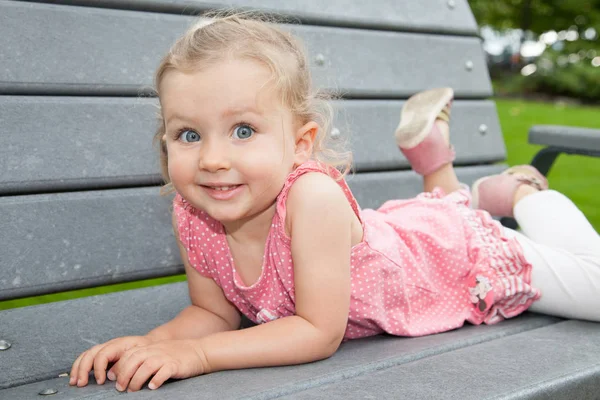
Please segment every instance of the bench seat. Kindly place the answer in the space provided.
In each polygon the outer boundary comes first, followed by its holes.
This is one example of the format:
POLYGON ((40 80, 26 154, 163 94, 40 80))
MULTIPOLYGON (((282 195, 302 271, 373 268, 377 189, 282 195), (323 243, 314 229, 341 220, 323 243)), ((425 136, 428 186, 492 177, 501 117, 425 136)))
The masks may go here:
MULTIPOLYGON (((84 389, 68 387, 68 378, 58 378, 59 374, 68 372, 76 356, 94 344, 101 343, 115 336, 143 334, 161 322, 172 318, 189 303, 186 284, 182 282, 171 284, 4 311, 1 318, 6 325, 2 332, 3 338, 11 341, 13 348, 3 356, 3 362, 0 367, 0 388, 8 388, 0 392, 0 398, 19 400, 28 399, 45 388, 59 389, 62 398, 90 398, 102 393, 98 398, 108 398, 119 394, 112 385, 90 385, 84 389), (121 304, 128 304, 124 310, 121 304)), ((289 393, 356 377, 420 360, 427 360, 436 355, 466 347, 558 323, 560 319, 530 313, 493 326, 469 326, 450 332, 417 338, 397 338, 383 335, 366 339, 346 342, 334 356, 324 361, 300 366, 220 372, 188 380, 173 382, 156 392, 145 391, 147 396, 154 392, 155 398, 191 398, 200 392, 193 386, 200 385, 205 398, 233 398, 257 395, 274 390, 280 394, 289 393)))

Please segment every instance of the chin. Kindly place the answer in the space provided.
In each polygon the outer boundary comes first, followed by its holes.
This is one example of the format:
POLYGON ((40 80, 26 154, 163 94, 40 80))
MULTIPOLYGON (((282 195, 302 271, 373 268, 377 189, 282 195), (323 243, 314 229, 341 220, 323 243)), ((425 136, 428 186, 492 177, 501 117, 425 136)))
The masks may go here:
POLYGON ((243 218, 245 216, 239 211, 241 211, 239 207, 222 207, 216 206, 208 207, 203 210, 211 217, 220 222, 232 222, 237 221, 243 218))

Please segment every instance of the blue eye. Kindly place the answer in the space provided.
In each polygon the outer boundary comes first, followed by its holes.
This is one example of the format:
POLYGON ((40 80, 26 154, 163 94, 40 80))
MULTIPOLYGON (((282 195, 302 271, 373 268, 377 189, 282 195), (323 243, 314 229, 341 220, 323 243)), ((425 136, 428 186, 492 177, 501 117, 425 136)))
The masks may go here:
POLYGON ((250 126, 244 124, 236 127, 233 132, 234 137, 235 137, 239 139, 247 139, 251 137, 253 135, 254 131, 250 126))
POLYGON ((192 142, 196 142, 200 140, 200 135, 197 133, 191 130, 184 130, 180 132, 180 134, 179 139, 182 141, 186 143, 192 142))

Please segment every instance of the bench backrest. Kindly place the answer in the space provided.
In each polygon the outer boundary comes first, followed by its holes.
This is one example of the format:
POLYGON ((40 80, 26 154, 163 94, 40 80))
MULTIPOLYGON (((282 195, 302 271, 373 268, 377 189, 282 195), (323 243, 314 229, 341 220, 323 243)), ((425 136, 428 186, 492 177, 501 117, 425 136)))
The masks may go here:
POLYGON ((182 267, 170 226, 170 197, 159 196, 160 177, 157 154, 151 143, 156 125, 157 100, 151 96, 152 73, 171 44, 195 19, 194 15, 219 6, 243 6, 293 17, 302 24, 284 25, 305 40, 316 85, 343 94, 334 104, 338 114, 334 124, 343 135, 350 135, 356 162, 350 184, 363 208, 379 206, 384 199, 409 197, 420 191, 420 183, 394 145, 392 136, 403 100, 417 91, 438 86, 453 86, 456 96, 451 127, 461 176, 467 182, 488 171, 489 165, 505 158, 505 149, 493 101, 487 100, 492 90, 475 21, 466 0, 381 0, 376 7, 365 1, 305 1, 299 2, 223 0, 149 0, 145 1, 68 0, 51 3, 8 1, 0 2, 0 274, 0 300, 182 273, 182 267))

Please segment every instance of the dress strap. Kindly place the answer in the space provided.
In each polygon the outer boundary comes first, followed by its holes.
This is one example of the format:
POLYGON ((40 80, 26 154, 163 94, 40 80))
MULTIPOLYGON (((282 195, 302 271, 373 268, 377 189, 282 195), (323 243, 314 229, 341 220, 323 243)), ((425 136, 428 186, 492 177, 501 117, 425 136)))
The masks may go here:
POLYGON ((173 212, 175 215, 177 230, 178 235, 179 239, 186 249, 189 247, 189 220, 188 203, 183 199, 179 193, 176 193, 175 197, 173 200, 173 212))
POLYGON ((316 172, 322 173, 327 175, 334 179, 342 189, 353 210, 362 224, 362 220, 360 214, 360 208, 345 180, 336 168, 314 160, 309 160, 296 168, 293 172, 289 174, 279 195, 277 201, 277 212, 280 222, 280 228, 285 232, 284 225, 286 214, 286 205, 289 192, 294 182, 301 176, 307 173, 316 172))

